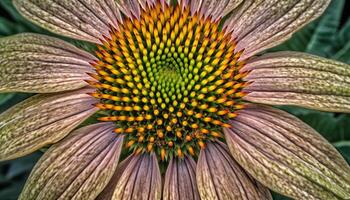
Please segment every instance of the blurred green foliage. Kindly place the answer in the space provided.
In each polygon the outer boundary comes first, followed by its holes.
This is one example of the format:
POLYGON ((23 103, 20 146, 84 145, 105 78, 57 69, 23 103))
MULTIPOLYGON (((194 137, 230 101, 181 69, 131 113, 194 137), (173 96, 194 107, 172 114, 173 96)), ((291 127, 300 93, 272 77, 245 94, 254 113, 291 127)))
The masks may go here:
MULTIPOLYGON (((305 52, 345 62, 350 64, 350 19, 345 20, 345 24, 340 22, 343 21, 342 16, 344 10, 345 0, 333 0, 331 5, 324 14, 324 15, 298 32, 289 40, 283 44, 269 51, 298 51, 305 52)), ((292 107, 282 107, 282 108, 298 117, 321 133, 328 141, 332 142, 348 161, 350 163, 350 115, 346 114, 328 113, 321 112, 292 107)), ((0 200, 13 200, 17 198, 30 171, 42 153, 39 152, 32 155, 17 160, 0 163, 0 200)), ((0 7, 10 15, 10 18, 0 17, 0 37, 7 36, 22 32, 32 32, 51 35, 53 34, 29 22, 18 14, 14 8, 10 0, 0 0, 0 7)), ((0 94, 0 113, 6 109, 28 97, 31 94, 0 94)), ((90 44, 83 42, 75 41, 60 37, 88 51, 93 51, 94 47, 90 44)), ((289 199, 274 193, 274 199, 282 200, 289 199)))

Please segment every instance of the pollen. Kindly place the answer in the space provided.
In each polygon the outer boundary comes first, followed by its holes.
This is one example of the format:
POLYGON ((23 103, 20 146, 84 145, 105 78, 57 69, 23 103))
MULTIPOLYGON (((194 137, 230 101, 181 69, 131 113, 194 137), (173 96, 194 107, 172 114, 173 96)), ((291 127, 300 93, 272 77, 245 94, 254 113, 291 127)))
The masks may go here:
POLYGON ((248 84, 242 80, 247 74, 240 73, 239 69, 245 64, 239 59, 242 52, 235 52, 236 44, 231 35, 222 31, 219 24, 209 18, 205 18, 197 14, 191 14, 189 9, 176 6, 162 6, 159 2, 152 7, 145 8, 142 12, 140 18, 126 19, 119 28, 110 32, 110 37, 99 46, 96 55, 99 60, 93 63, 96 73, 89 75, 96 80, 87 82, 98 90, 91 95, 98 98, 100 102, 96 105, 100 110, 100 121, 111 122, 116 124, 115 134, 124 134, 126 139, 126 146, 132 152, 155 152, 161 160, 166 160, 173 156, 182 157, 186 155, 196 156, 201 149, 205 148, 206 141, 213 140, 222 140, 222 127, 230 127, 229 120, 237 116, 237 111, 244 108, 242 97, 247 95, 241 90, 248 84))

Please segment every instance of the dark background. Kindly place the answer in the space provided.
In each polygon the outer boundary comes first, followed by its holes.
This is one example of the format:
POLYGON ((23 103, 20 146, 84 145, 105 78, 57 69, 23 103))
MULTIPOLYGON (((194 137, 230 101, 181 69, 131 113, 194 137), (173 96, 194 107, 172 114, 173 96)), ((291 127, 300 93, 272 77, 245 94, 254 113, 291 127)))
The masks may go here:
POLYGON ((347 0, 344 7, 343 15, 342 19, 342 23, 343 25, 350 16, 350 1, 348 0, 347 0))

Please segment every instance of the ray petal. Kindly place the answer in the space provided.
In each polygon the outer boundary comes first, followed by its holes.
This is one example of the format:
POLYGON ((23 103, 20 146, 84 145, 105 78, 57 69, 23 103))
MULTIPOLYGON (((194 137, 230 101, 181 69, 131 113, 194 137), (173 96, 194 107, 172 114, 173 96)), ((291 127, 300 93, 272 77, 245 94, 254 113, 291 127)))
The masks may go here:
POLYGON ((161 191, 162 185, 161 176, 156 156, 153 152, 152 154, 131 155, 131 159, 123 171, 117 184, 113 196, 113 200, 135 199, 142 200, 150 200, 148 199, 157 200, 161 200, 161 191))
POLYGON ((136 17, 138 19, 140 18, 141 12, 142 7, 144 7, 146 2, 150 2, 149 0, 145 1, 145 0, 120 0, 116 2, 118 6, 123 14, 130 18, 136 17))
POLYGON ((44 93, 59 92, 77 89, 81 88, 87 85, 84 81, 90 79, 86 73, 93 73, 93 69, 89 63, 94 61, 94 56, 77 48, 76 47, 61 40, 51 37, 42 35, 25 33, 0 39, 0 92, 17 92, 44 93))
POLYGON ((115 124, 105 123, 100 123, 79 129, 60 142, 52 146, 43 156, 36 165, 29 178, 19 199, 21 200, 36 199, 55 200, 60 199, 94 200, 107 184, 117 167, 123 141, 123 137, 115 134, 113 130, 115 124))
POLYGON ((247 64, 242 70, 242 72, 251 71, 245 80, 252 83, 243 91, 250 93, 244 99, 253 102, 274 105, 294 105, 323 111, 340 112, 350 113, 350 65, 327 59, 303 53, 291 52, 279 52, 264 55, 251 60, 247 64))
POLYGON ((36 95, 14 106, 0 115, 0 160, 7 160, 17 158, 31 153, 50 144, 56 143, 67 135, 82 122, 98 110, 92 105, 96 103, 96 99, 86 94, 94 90, 87 87, 79 90, 64 93, 44 94, 36 95))
POLYGON ((290 38, 295 32, 321 15, 330 3, 330 0, 286 0, 282 1, 278 0, 246 0, 239 8, 235 10, 233 14, 226 22, 225 26, 227 31, 232 33, 232 35, 236 40, 238 42, 236 50, 239 51, 246 49, 240 59, 245 59, 250 57, 269 48, 276 46, 281 43, 290 38))
POLYGON ((227 146, 220 142, 214 142, 216 143, 208 142, 206 148, 201 151, 197 165, 197 181, 200 195, 202 200, 223 199, 252 200, 272 200, 271 194, 269 193, 268 189, 263 186, 251 178, 237 163, 230 154, 227 146))
POLYGON ((103 36, 109 36, 109 32, 112 27, 117 28, 118 26, 118 19, 120 20, 117 7, 114 0, 14 0, 14 5, 21 14, 38 25, 55 33, 70 37, 76 39, 83 40, 95 43, 100 43, 100 39, 103 39, 103 36))
POLYGON ((204 17, 206 18, 210 16, 212 20, 216 21, 221 19, 225 16, 227 15, 240 5, 243 1, 244 0, 224 0, 220 1, 204 0, 194 0, 192 1, 184 0, 180 2, 183 7, 188 7, 186 6, 190 5, 191 13, 194 14, 198 12, 204 17))
POLYGON ((179 200, 183 199, 190 200, 200 200, 200 199, 197 187, 195 169, 196 171, 196 164, 194 160, 190 157, 186 157, 184 158, 175 158, 171 159, 166 172, 165 179, 163 194, 163 199, 170 200, 179 200))
POLYGON ((350 199, 350 167, 335 148, 310 127, 295 117, 285 112, 266 106, 250 105, 239 113, 238 116, 231 123, 233 128, 225 129, 226 140, 233 156, 245 170, 246 170, 256 179, 273 190, 277 192, 296 199, 320 199, 324 200, 339 199, 350 199))
POLYGON ((128 158, 124 160, 118 165, 117 169, 110 180, 106 187, 104 189, 99 195, 96 199, 97 200, 112 200, 113 195, 117 184, 124 171, 129 164, 133 157, 131 156, 128 157, 128 158))

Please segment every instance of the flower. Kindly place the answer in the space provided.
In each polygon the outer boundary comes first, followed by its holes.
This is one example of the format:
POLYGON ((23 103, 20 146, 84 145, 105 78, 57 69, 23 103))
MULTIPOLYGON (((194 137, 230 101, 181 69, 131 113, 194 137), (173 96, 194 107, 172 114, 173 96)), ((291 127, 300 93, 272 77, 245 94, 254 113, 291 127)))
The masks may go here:
POLYGON ((304 25, 318 17, 329 4, 329 0, 282 0, 189 0, 175 1, 153 0, 138 1, 134 0, 14 0, 15 7, 28 19, 54 33, 96 44, 97 51, 93 55, 55 37, 27 33, 0 39, 0 92, 40 93, 0 114, 0 160, 7 160, 26 155, 52 144, 34 168, 19 199, 209 199, 272 199, 269 189, 296 199, 350 199, 350 168, 338 152, 314 130, 292 115, 267 105, 292 105, 332 112, 350 112, 350 65, 306 54, 294 52, 280 52, 256 56, 261 52, 283 42, 304 25), (97 115, 100 122, 74 130, 93 114, 97 115), (126 158, 119 163, 121 151, 126 158))

